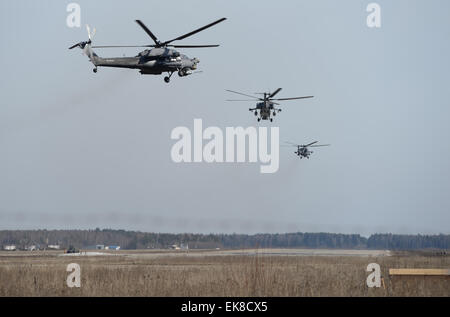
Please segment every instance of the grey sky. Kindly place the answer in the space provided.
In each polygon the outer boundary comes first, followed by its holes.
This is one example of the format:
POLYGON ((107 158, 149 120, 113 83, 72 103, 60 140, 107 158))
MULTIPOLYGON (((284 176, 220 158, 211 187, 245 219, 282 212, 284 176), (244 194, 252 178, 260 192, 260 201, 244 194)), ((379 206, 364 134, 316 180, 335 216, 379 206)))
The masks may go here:
MULTIPOLYGON (((66 6, 70 1, 7 1, 0 1, 1 50, 0 163, 0 229, 43 228, 117 228, 172 232, 244 232, 329 231, 369 234, 376 232, 416 233, 450 233, 450 111, 449 106, 450 42, 449 1, 378 1, 382 10, 382 29, 369 29, 366 25, 366 7, 371 1, 77 1, 81 6, 82 28, 71 29, 66 26, 66 6), (259 164, 175 164, 170 160, 171 130, 178 126, 193 127, 193 118, 202 118, 204 126, 257 126, 256 119, 247 110, 253 104, 224 102, 232 96, 223 89, 232 89, 251 93, 283 86, 280 96, 315 95, 314 99, 282 103, 283 112, 269 125, 280 126, 280 141, 307 142, 318 140, 333 146, 316 150, 310 160, 299 160, 290 148, 280 148, 280 171, 272 175, 259 174, 259 164), (200 58, 199 68, 203 73, 184 78, 174 77, 168 86, 160 76, 142 76, 137 71, 100 68, 97 74, 92 74, 92 66, 79 50, 67 50, 70 45, 87 39, 84 23, 97 28, 94 44, 149 44, 151 40, 133 21, 139 17, 161 40, 170 39, 224 16, 229 20, 182 42, 188 44, 222 44, 219 48, 181 50, 189 56, 200 58)), ((101 56, 135 55, 139 49, 95 50, 101 56)))

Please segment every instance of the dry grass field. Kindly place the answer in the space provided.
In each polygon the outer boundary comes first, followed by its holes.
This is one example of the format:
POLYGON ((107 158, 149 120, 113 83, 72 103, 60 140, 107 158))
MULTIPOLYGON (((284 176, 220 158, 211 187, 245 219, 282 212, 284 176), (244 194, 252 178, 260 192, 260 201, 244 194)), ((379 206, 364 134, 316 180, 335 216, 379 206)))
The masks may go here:
POLYGON ((133 252, 122 251, 94 256, 61 256, 61 252, 39 252, 0 252, 0 296, 450 296, 450 277, 401 277, 389 278, 388 268, 450 268, 450 256, 430 256, 418 254, 394 254, 390 256, 369 256, 329 255, 325 256, 266 254, 262 251, 252 254, 189 251, 133 252), (366 285, 367 265, 373 262, 380 264, 385 287, 370 290, 366 285), (69 288, 66 284, 67 275, 66 266, 70 263, 78 263, 81 267, 81 288, 69 288))

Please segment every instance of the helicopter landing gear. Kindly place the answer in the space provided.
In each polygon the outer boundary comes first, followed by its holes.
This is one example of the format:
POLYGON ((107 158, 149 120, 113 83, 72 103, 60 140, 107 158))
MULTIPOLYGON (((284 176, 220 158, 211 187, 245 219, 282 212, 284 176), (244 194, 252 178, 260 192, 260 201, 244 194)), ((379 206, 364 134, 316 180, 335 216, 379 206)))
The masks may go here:
POLYGON ((270 122, 273 122, 273 118, 270 118, 270 122))
POLYGON ((257 111, 255 111, 254 114, 256 117, 258 115, 257 111))
POLYGON ((183 77, 188 75, 192 73, 193 72, 189 71, 189 69, 180 69, 178 72, 179 77, 183 77))
POLYGON ((273 115, 274 116, 276 116, 276 112, 274 110, 273 115))
POLYGON ((97 67, 95 67, 94 69, 93 67, 93 72, 96 73, 97 73, 97 67))
POLYGON ((170 72, 168 76, 164 77, 164 81, 167 83, 171 82, 170 81, 170 77, 172 76, 173 72, 170 72))
POLYGON ((257 121, 260 122, 261 120, 261 118, 257 118, 257 121))

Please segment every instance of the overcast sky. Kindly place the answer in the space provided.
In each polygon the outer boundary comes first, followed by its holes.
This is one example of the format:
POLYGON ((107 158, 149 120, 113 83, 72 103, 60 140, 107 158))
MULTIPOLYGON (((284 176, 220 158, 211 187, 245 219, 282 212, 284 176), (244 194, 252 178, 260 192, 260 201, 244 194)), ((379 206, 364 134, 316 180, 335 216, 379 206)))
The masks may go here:
MULTIPOLYGON (((368 1, 355 0, 271 1, 77 1, 81 6, 81 28, 69 28, 66 23, 68 1, 21 1, 5 0, 0 2, 1 62, 0 150, 0 229, 59 228, 114 228, 166 232, 217 232, 232 233, 320 231, 369 234, 377 232, 414 233, 450 233, 450 91, 449 87, 450 61, 450 2, 445 0, 422 1, 412 0, 380 1, 382 28, 372 29, 366 25, 368 1), (317 140, 333 146, 316 149, 310 160, 299 160, 290 148, 280 148, 280 170, 274 174, 260 174, 258 164, 177 164, 172 162, 170 132, 177 126, 193 127, 194 118, 202 118, 204 127, 280 126, 280 141, 307 143, 317 140), (163 76, 140 75, 137 71, 101 68, 94 74, 90 63, 79 49, 68 51, 68 47, 87 38, 85 23, 97 28, 94 45, 150 44, 151 40, 133 20, 140 19, 163 41, 173 38, 222 17, 228 20, 181 42, 187 44, 221 44, 219 48, 181 50, 189 56, 199 58, 202 73, 183 78, 174 75, 170 84, 163 83, 163 76), (229 103, 224 100, 232 97, 225 88, 252 93, 282 87, 279 97, 314 95, 314 99, 282 102, 283 112, 271 123, 258 123, 248 109, 253 103, 229 103)), ((140 49, 97 49, 99 56, 135 56, 140 49)))

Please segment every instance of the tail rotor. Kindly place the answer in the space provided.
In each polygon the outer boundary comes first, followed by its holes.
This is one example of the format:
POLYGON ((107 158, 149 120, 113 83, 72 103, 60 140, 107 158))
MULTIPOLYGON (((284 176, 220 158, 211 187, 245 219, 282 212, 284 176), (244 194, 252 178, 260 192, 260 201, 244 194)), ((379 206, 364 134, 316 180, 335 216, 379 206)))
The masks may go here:
POLYGON ((95 27, 92 31, 92 33, 91 33, 89 25, 86 25, 86 27, 88 34, 89 42, 91 42, 96 32, 96 31, 95 27))
MULTIPOLYGON (((91 33, 91 28, 87 24, 86 27, 88 35, 88 41, 85 41, 77 43, 68 48, 71 49, 78 47, 81 49, 84 55, 88 56, 88 57, 92 63, 96 66, 96 60, 98 56, 93 52, 91 46, 92 40, 96 32, 96 28, 93 28, 91 33)), ((94 68, 94 72, 96 72, 97 68, 94 68)))
POLYGON ((88 41, 83 41, 75 44, 68 48, 71 49, 78 47, 83 50, 84 53, 89 56, 85 50, 86 46, 91 44, 96 31, 95 27, 92 32, 92 34, 89 25, 86 25, 86 27, 88 35, 88 41))

